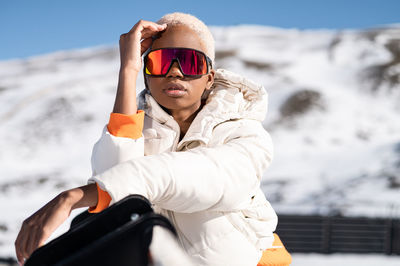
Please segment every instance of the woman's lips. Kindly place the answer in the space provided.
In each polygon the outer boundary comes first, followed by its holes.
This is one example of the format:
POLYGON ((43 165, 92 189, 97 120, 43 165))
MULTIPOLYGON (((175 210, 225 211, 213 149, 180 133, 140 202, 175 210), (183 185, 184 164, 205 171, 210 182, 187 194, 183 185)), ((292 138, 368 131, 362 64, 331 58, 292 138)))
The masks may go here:
POLYGON ((183 86, 178 84, 168 86, 166 89, 163 90, 165 94, 171 97, 181 97, 187 93, 187 91, 183 86))

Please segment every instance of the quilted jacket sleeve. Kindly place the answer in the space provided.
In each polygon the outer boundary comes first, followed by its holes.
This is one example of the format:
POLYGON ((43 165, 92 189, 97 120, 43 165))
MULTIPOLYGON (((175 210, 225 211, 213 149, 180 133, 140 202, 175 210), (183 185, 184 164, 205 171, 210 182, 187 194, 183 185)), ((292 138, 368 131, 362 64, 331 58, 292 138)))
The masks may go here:
MULTIPOLYGON (((137 155, 118 154, 118 147, 115 152, 118 156, 118 159, 107 165, 111 167, 119 161, 127 160, 107 170, 103 168, 98 170, 98 175, 92 177, 89 181, 95 182, 112 197, 112 204, 130 194, 141 194, 162 208, 187 213, 205 210, 211 210, 229 211, 243 208, 242 204, 247 204, 259 187, 261 178, 272 159, 272 140, 259 121, 242 119, 244 120, 236 121, 224 143, 213 147, 200 147, 181 152, 170 152, 131 159, 137 155)), ((113 137, 107 134, 105 140, 113 144, 113 137)), ((134 140, 126 145, 139 145, 134 140)))
POLYGON ((142 134, 144 115, 144 111, 140 111, 136 114, 132 115, 125 115, 114 113, 111 114, 109 124, 103 129, 103 133, 98 141, 94 146, 91 160, 93 175, 99 174, 112 167, 118 164, 144 155, 144 141, 142 134))

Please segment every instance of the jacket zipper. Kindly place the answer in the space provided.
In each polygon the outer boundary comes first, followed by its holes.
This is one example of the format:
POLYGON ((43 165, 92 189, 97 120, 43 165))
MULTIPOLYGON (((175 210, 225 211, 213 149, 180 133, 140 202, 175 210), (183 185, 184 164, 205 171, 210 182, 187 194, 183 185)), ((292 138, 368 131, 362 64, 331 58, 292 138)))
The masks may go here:
MULTIPOLYGON (((190 246, 192 246, 192 244, 189 240, 181 231, 177 225, 176 219, 173 211, 169 210, 167 210, 168 216, 169 218, 172 222, 178 234, 178 238, 181 246, 186 250, 184 243, 182 238, 185 238, 186 242, 189 243, 190 246)), ((175 131, 176 135, 175 139, 173 144, 172 151, 177 151, 177 149, 179 142, 180 134, 180 130, 179 125, 177 128, 173 127, 172 129, 175 131)))

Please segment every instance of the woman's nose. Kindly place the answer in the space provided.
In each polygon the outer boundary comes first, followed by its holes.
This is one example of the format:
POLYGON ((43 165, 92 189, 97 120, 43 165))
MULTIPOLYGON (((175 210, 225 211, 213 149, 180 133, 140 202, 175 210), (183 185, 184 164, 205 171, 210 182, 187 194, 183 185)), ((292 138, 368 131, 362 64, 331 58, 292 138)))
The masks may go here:
POLYGON ((180 69, 179 65, 177 61, 174 61, 167 74, 166 73, 166 77, 179 77, 183 78, 184 76, 180 69))

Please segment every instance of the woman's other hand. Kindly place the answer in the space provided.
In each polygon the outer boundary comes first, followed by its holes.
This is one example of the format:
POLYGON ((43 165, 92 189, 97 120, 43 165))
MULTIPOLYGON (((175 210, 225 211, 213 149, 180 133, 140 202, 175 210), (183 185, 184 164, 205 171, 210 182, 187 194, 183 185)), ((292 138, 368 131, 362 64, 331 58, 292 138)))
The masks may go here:
POLYGON ((80 207, 93 206, 97 204, 97 192, 96 183, 81 187, 69 190, 61 193, 56 197, 24 221, 15 242, 16 255, 19 262, 23 264, 25 259, 29 258, 33 251, 44 244, 45 242, 51 235, 69 216, 72 210, 80 207))
POLYGON ((129 32, 121 35, 119 42, 121 62, 121 68, 126 68, 126 67, 138 72, 141 70, 141 57, 144 52, 149 48, 152 43, 152 36, 156 35, 159 32, 165 30, 167 26, 166 24, 160 25, 156 23, 144 20, 140 20, 135 24, 129 32))
POLYGON ((44 244, 44 243, 56 229, 60 225, 68 218, 72 208, 68 202, 66 193, 62 193, 55 198, 23 222, 21 229, 15 242, 16 253, 18 261, 21 263, 30 256, 33 251, 44 244))

